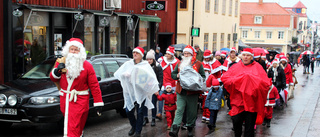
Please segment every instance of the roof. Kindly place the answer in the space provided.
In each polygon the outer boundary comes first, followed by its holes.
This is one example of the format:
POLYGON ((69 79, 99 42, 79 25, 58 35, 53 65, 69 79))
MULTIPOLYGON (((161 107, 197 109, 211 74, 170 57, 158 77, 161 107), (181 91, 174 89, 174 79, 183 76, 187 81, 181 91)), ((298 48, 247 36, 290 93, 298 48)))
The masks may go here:
POLYGON ((278 4, 276 3, 266 3, 260 4, 256 2, 241 2, 240 7, 240 14, 290 14, 285 9, 278 4))
POLYGON ((293 8, 306 8, 307 10, 307 7, 300 1, 294 5, 293 8))

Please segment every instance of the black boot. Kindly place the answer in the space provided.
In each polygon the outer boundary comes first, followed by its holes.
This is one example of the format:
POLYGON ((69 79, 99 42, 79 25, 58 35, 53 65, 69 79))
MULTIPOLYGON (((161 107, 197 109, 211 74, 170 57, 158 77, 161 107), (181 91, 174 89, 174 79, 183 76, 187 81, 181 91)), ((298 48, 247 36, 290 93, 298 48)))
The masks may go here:
POLYGON ((153 118, 151 124, 151 126, 155 126, 155 118, 153 118))
POLYGON ((193 137, 193 133, 192 130, 193 132, 193 127, 187 127, 188 131, 188 137, 193 137))
POLYGON ((267 123, 266 121, 267 124, 266 124, 269 129, 270 125, 271 119, 267 119, 267 123))
POLYGON ((266 120, 265 118, 262 124, 264 127, 266 124, 267 118, 266 120))
POLYGON ((147 117, 145 117, 143 122, 143 126, 147 125, 146 124, 146 123, 150 123, 149 122, 147 117))
POLYGON ((179 127, 176 125, 172 125, 172 129, 169 133, 170 136, 173 137, 178 137, 179 127))
POLYGON ((131 128, 131 129, 128 133, 129 136, 132 136, 135 132, 135 128, 131 128))

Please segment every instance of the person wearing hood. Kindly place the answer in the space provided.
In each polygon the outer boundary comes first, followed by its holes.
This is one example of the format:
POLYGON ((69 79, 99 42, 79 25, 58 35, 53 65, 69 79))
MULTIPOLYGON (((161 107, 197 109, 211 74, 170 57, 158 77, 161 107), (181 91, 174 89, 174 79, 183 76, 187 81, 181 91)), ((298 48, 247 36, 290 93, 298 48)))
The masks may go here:
MULTIPOLYGON (((159 63, 155 60, 155 54, 154 50, 151 49, 146 55, 146 59, 151 66, 155 73, 157 77, 157 79, 159 83, 159 88, 161 88, 163 84, 163 73, 162 68, 159 63)), ((152 102, 154 106, 154 108, 152 110, 152 119, 151 126, 155 126, 155 121, 157 110, 157 97, 154 93, 152 96, 152 102)), ((143 126, 147 124, 145 123, 149 123, 148 117, 148 113, 147 109, 145 109, 144 114, 144 119, 143 126)))

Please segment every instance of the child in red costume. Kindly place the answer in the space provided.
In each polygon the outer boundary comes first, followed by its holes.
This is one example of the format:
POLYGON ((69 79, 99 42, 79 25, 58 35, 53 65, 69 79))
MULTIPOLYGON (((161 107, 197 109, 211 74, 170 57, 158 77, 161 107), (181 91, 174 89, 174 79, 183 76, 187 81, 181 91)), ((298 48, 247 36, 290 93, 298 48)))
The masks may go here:
MULTIPOLYGON (((202 108, 203 112, 202 119, 202 123, 206 123, 209 124, 210 117, 210 113, 209 109, 204 107, 205 105, 205 101, 208 94, 208 91, 206 91, 202 94, 200 94, 200 99, 202 99, 202 108)), ((203 64, 206 76, 206 81, 208 81, 208 80, 210 81, 211 79, 210 77, 210 80, 209 79, 210 73, 210 66, 207 64, 205 64, 204 66, 203 64)), ((211 85, 209 85, 211 84, 207 85, 207 88, 210 89, 211 85)))
POLYGON ((279 94, 277 89, 273 84, 268 92, 267 98, 265 106, 265 116, 264 123, 261 125, 267 125, 267 127, 270 127, 270 123, 272 118, 273 110, 273 106, 275 106, 276 99, 280 99, 279 94))
POLYGON ((165 100, 164 105, 164 109, 166 113, 167 123, 167 130, 170 130, 171 128, 171 126, 173 122, 175 114, 175 110, 177 109, 176 104, 177 99, 177 95, 174 93, 173 92, 172 88, 171 83, 166 83, 166 85, 164 85, 166 90, 166 92, 165 92, 160 96, 158 93, 156 94, 159 101, 165 100))

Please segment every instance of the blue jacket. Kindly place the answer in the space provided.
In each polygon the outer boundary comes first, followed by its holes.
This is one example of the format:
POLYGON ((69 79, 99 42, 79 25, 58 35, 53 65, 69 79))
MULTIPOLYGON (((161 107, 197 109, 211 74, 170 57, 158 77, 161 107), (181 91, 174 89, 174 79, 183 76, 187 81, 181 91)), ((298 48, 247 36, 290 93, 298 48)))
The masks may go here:
POLYGON ((208 108, 210 110, 220 110, 221 108, 222 101, 221 100, 221 99, 225 100, 224 99, 223 91, 221 87, 218 87, 220 88, 216 91, 215 92, 214 88, 212 88, 210 89, 206 99, 205 102, 205 108, 208 108))

